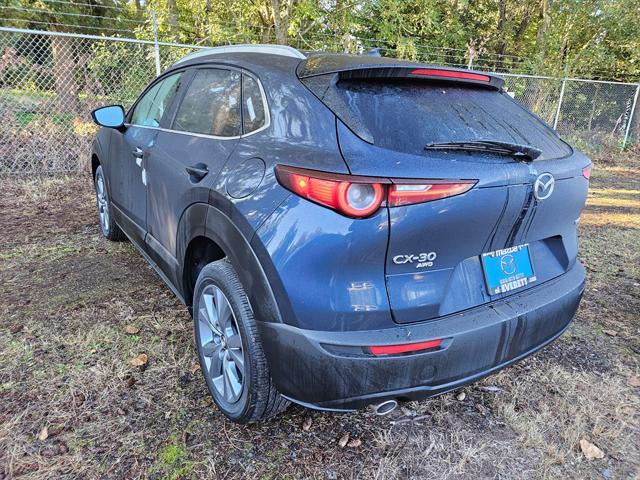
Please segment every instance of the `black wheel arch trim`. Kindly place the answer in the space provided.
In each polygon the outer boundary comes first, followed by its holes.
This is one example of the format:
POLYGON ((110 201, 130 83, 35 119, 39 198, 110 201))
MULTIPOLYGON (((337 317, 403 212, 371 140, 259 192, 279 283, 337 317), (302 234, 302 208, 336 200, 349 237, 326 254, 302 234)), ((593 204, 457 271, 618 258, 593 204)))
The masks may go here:
MULTIPOLYGON (((179 260, 179 265, 176 277, 181 291, 185 297, 189 294, 184 273, 184 260, 189 244, 198 237, 205 237, 216 243, 224 252, 236 271, 249 299, 256 320, 283 323, 283 317, 292 313, 291 307, 281 294, 279 303, 276 299, 276 295, 283 287, 266 250, 247 224, 241 230, 232 219, 234 209, 228 200, 221 202, 220 207, 203 203, 196 203, 189 206, 182 215, 178 227, 176 255, 179 260)), ((187 299, 187 304, 191 304, 191 299, 187 299)))

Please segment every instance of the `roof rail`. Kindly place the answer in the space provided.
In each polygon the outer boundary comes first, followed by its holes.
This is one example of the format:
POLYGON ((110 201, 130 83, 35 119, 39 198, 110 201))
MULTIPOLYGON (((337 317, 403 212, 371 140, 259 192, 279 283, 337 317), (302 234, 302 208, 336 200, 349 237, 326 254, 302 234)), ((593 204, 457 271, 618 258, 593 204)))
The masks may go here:
POLYGON ((275 55, 279 55, 302 59, 308 58, 298 50, 292 47, 283 45, 263 44, 243 44, 206 48, 190 54, 177 61, 174 65, 177 65, 181 63, 205 56, 216 54, 235 53, 258 53, 275 55))

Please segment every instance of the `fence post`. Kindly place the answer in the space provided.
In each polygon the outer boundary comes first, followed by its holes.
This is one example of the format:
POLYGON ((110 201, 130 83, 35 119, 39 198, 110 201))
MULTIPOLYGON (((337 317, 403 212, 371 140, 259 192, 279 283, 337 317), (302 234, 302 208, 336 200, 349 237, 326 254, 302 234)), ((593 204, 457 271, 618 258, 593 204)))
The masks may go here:
POLYGON ((640 91, 640 83, 636 89, 629 117, 625 131, 624 139, 623 140, 622 149, 624 149, 628 140, 631 124, 633 123, 634 115, 637 104, 638 98, 640 91))
POLYGON ((559 119, 562 104, 565 90, 566 81, 566 77, 563 79, 560 94, 557 108, 554 120, 553 129, 557 131, 557 126, 559 119))
POLYGON ((154 10, 152 10, 152 16, 154 39, 154 54, 156 71, 156 75, 159 76, 161 73, 160 54, 160 50, 158 40, 158 26, 156 14, 154 10))

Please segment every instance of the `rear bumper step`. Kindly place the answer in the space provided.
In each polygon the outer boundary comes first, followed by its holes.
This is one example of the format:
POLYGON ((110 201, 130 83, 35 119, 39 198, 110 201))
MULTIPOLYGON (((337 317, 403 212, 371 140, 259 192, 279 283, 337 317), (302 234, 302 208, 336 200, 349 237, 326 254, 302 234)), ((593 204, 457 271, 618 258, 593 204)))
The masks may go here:
POLYGON ((577 262, 567 273, 542 285, 480 307, 426 322, 380 330, 336 332, 302 330, 288 325, 263 322, 259 324, 271 374, 280 392, 290 400, 311 408, 335 410, 351 410, 388 399, 415 400, 440 394, 481 378, 532 354, 558 337, 569 325, 578 307, 584 288, 585 269, 577 262), (378 357, 335 353, 340 350, 348 352, 349 348, 417 342, 440 338, 444 339, 441 349, 406 355, 378 357))

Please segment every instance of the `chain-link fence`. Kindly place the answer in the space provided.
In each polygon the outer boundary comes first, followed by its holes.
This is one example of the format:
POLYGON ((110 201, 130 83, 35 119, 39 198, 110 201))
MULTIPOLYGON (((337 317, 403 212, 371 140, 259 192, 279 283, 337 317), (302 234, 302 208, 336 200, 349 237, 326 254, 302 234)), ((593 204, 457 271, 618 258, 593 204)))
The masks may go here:
MULTIPOLYGON (((89 159, 91 141, 97 129, 90 119, 89 112, 98 106, 113 103, 129 106, 143 89, 159 72, 190 52, 203 47, 128 39, 2 28, 0 32, 0 174, 75 172, 85 168, 89 159)), ((639 85, 633 84, 502 74, 506 81, 506 88, 519 101, 554 127, 573 144, 589 150, 600 148, 619 148, 635 140, 640 140, 637 101, 639 85)))

